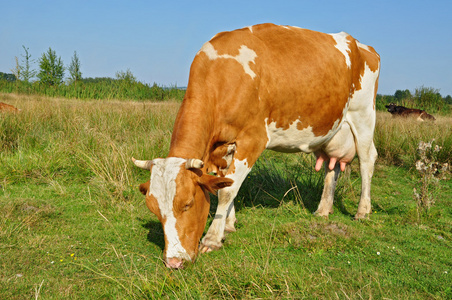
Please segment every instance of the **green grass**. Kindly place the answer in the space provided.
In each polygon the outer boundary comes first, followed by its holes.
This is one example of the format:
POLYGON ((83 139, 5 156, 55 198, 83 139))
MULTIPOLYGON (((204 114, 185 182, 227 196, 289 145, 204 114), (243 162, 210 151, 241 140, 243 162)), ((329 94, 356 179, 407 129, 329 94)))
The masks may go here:
MULTIPOLYGON (((323 185, 322 174, 313 171, 314 160, 308 155, 265 152, 245 182, 237 198, 237 232, 228 235, 223 248, 218 251, 200 256, 196 263, 179 272, 167 269, 161 260, 164 241, 160 223, 146 208, 143 197, 136 188, 138 184, 147 180, 149 174, 132 166, 130 156, 145 159, 165 156, 168 152, 171 129, 179 103, 171 102, 162 104, 108 101, 79 101, 8 95, 0 95, 0 100, 23 109, 20 114, 0 114, 0 295, 0 299, 246 299, 252 298, 277 299, 452 299, 452 184, 450 180, 441 180, 434 206, 419 218, 412 190, 418 183, 419 177, 412 165, 418 140, 434 138, 444 144, 443 151, 450 151, 450 136, 433 125, 413 123, 408 126, 379 113, 376 140, 379 153, 383 153, 377 163, 372 187, 373 213, 367 221, 352 221, 359 200, 360 182, 356 159, 340 180, 335 197, 335 213, 327 220, 312 215, 318 203, 323 185)), ((216 198, 212 197, 212 216, 215 210, 216 198)), ((439 125, 446 126, 450 118, 439 125)))
POLYGON ((162 87, 155 84, 151 85, 142 83, 133 78, 126 77, 122 79, 102 78, 87 78, 75 83, 64 83, 57 85, 51 85, 43 84, 39 82, 11 81, 0 79, 0 93, 14 93, 24 95, 38 95, 50 97, 57 97, 69 99, 80 99, 89 100, 94 99, 103 100, 107 99, 124 100, 134 99, 135 100, 148 100, 159 101, 175 99, 182 100, 185 93, 185 89, 177 88, 176 86, 167 88, 162 87))

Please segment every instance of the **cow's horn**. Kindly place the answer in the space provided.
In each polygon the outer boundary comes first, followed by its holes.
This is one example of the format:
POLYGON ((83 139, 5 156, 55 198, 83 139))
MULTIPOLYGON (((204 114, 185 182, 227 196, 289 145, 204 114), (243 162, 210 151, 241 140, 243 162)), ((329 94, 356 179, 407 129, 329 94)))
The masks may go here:
POLYGON ((153 161, 151 160, 136 160, 136 159, 132 157, 132 160, 134 164, 138 167, 142 169, 149 170, 150 170, 153 163, 153 161))
POLYGON ((199 169, 203 167, 204 165, 203 161, 199 159, 188 159, 186 163, 186 169, 188 169, 192 168, 199 169))

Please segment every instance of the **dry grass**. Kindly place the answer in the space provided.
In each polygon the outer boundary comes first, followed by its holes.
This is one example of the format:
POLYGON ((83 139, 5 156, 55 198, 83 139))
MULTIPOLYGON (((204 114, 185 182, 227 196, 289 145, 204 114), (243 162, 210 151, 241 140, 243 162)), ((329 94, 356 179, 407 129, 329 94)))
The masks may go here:
POLYGON ((444 163, 452 163, 452 118, 449 116, 437 116, 436 122, 420 122, 413 118, 394 118, 390 113, 384 112, 377 112, 377 124, 374 138, 380 160, 390 165, 393 164, 410 168, 414 167, 415 163, 418 158, 417 148, 421 141, 427 142, 434 139, 437 144, 443 147, 441 152, 438 155, 438 161, 444 163))

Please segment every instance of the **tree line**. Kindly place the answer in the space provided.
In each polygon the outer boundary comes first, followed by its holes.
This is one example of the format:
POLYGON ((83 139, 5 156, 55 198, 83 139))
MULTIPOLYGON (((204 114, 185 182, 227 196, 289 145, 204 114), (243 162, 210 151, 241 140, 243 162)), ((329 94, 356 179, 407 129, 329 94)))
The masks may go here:
POLYGON ((182 99, 186 91, 176 86, 168 88, 159 86, 155 83, 152 85, 139 82, 130 70, 116 72, 116 78, 103 77, 91 78, 82 78, 81 63, 76 51, 74 51, 70 64, 65 66, 60 56, 58 56, 54 50, 50 48, 45 52, 37 60, 33 60, 28 48, 22 45, 24 52, 19 59, 16 55, 14 68, 8 73, 0 72, 0 91, 9 93, 13 92, 21 94, 36 94, 55 97, 61 97, 83 99, 124 99, 153 100, 182 99), (38 70, 35 70, 32 66, 36 61, 38 65, 38 70), (65 80, 66 70, 68 74, 65 80))
MULTIPOLYGON (((130 70, 116 72, 116 78, 103 77, 91 78, 82 78, 81 62, 75 50, 69 65, 65 66, 62 59, 50 48, 35 61, 31 57, 28 47, 22 46, 24 51, 20 59, 15 57, 15 66, 10 73, 0 73, 0 92, 27 94, 36 94, 54 97, 61 97, 83 99, 122 99, 151 100, 184 99, 185 89, 174 87, 166 88, 159 86, 155 83, 151 85, 139 82, 130 70), (40 68, 36 71, 32 66, 36 61, 40 68), (68 76, 64 82, 66 70, 68 72, 68 76)), ((407 107, 423 109, 431 113, 450 113, 452 102, 452 98, 449 94, 444 98, 437 89, 423 86, 415 89, 413 93, 408 90, 397 90, 394 95, 377 95, 376 106, 378 110, 386 110, 385 105, 393 102, 407 107)))
POLYGON ((421 86, 417 88, 412 93, 409 89, 403 90, 398 90, 392 95, 377 95, 376 106, 378 110, 386 110, 385 104, 394 103, 410 108, 414 108, 426 110, 427 112, 432 113, 448 114, 451 112, 452 98, 450 95, 444 97, 440 94, 439 90, 434 88, 421 86))

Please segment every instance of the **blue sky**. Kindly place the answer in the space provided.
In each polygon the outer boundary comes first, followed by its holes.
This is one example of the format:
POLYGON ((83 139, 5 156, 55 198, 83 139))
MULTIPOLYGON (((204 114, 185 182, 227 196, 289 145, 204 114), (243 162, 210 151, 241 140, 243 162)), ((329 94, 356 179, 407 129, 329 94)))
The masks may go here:
MULTIPOLYGON (((202 45, 218 32, 236 29, 255 24, 267 22, 284 25, 292 25, 329 33, 346 31, 361 42, 372 46, 380 53, 382 62, 379 94, 393 94, 398 89, 414 89, 421 86, 437 88, 444 95, 452 94, 452 0, 420 1, 416 0, 406 1, 343 1, 325 0, 303 1, 266 0, 250 1, 243 0, 215 1, 174 1, 170 0, 148 1, 73 1, 58 0, 46 1, 0 0, 0 72, 10 73, 15 64, 15 57, 23 54, 22 44, 28 47, 33 59, 38 59, 50 46, 67 66, 75 50, 80 58, 83 77, 115 77, 115 72, 130 69, 140 82, 186 86, 191 61, 202 45)), ((39 68, 36 62, 32 67, 39 68)))

